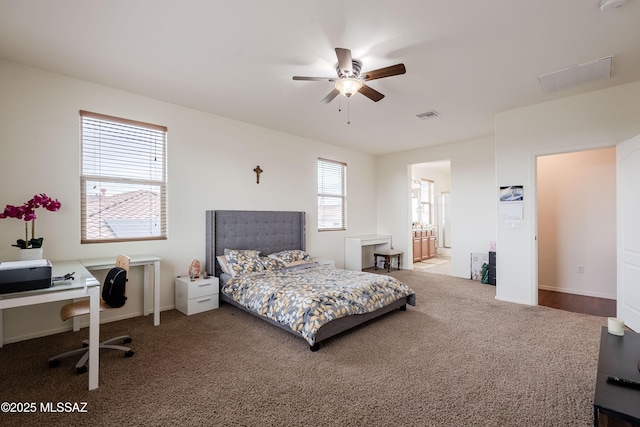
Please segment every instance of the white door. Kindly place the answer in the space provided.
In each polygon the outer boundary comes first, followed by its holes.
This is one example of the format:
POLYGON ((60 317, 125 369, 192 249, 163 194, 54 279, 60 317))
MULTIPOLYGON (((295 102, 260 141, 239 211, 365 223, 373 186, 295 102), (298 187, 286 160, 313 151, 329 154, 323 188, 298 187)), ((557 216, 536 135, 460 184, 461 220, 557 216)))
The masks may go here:
POLYGON ((618 318, 624 319, 626 325, 636 332, 640 332, 640 135, 616 145, 617 177, 617 314, 618 318))

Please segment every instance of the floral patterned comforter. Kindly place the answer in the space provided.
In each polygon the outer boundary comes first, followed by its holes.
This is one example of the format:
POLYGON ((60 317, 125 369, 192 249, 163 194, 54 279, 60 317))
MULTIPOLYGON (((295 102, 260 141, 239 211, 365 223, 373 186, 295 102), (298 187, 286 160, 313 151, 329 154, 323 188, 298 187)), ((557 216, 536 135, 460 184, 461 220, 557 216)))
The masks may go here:
POLYGON ((393 277, 370 273, 333 269, 324 265, 316 265, 303 268, 257 272, 238 275, 228 280, 221 290, 227 296, 233 299, 251 311, 288 327, 303 337, 311 345, 315 345, 315 336, 320 327, 332 320, 350 315, 367 313, 383 307, 399 299, 411 296, 409 303, 415 306, 415 296, 413 291, 393 277))

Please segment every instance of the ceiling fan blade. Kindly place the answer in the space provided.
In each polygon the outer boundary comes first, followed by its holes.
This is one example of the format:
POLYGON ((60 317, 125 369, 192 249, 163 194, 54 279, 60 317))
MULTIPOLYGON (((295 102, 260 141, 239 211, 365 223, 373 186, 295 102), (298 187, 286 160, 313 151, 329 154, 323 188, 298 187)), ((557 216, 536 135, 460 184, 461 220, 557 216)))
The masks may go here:
POLYGON ((293 76, 293 80, 308 81, 336 81, 337 79, 338 78, 328 77, 315 77, 297 76, 293 76))
POLYGON ((329 103, 340 93, 339 90, 335 89, 331 92, 319 102, 323 103, 329 103))
POLYGON ((377 102, 384 98, 384 95, 381 93, 364 84, 363 85, 359 90, 360 91, 358 92, 367 97, 375 102, 377 102))
POLYGON ((339 67, 341 71, 344 75, 349 76, 353 75, 352 60, 351 52, 349 49, 339 48, 335 48, 336 53, 339 67))
POLYGON ((388 77, 402 74, 406 73, 406 69, 404 64, 397 64, 392 66, 382 68, 362 73, 364 76, 364 80, 368 81, 388 77))

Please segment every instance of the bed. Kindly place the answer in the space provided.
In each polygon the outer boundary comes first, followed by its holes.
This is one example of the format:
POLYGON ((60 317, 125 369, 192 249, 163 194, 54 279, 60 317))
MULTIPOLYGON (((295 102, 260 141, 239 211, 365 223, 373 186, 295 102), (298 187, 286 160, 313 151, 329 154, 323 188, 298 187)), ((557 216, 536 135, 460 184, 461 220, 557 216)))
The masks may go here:
POLYGON ((311 261, 306 252, 305 212, 283 211, 246 211, 216 210, 206 212, 206 272, 220 278, 220 300, 241 309, 306 340, 312 352, 317 351, 323 341, 363 323, 395 310, 406 310, 406 304, 415 305, 415 295, 411 289, 390 276, 334 269, 311 261), (264 269, 245 267, 257 264, 256 252, 260 254, 260 259, 264 269), (323 293, 310 296, 301 294, 302 290, 323 293), (258 294, 258 290, 267 291, 266 295, 258 294), (239 267, 236 275, 232 270, 239 267))

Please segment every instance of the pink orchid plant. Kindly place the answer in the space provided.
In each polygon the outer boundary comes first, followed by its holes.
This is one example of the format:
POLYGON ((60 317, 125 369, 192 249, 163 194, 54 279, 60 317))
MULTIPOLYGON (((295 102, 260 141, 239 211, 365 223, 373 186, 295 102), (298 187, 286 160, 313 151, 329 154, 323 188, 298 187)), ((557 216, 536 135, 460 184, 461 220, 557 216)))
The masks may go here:
POLYGON ((43 243, 43 238, 35 238, 35 222, 36 216, 35 209, 42 207, 49 211, 58 211, 62 205, 57 199, 53 199, 44 194, 35 195, 32 199, 20 206, 6 205, 4 212, 0 213, 0 218, 15 218, 25 220, 25 239, 18 239, 13 246, 23 249, 32 248, 41 248, 43 243), (31 222, 31 239, 28 238, 28 223, 31 222))

